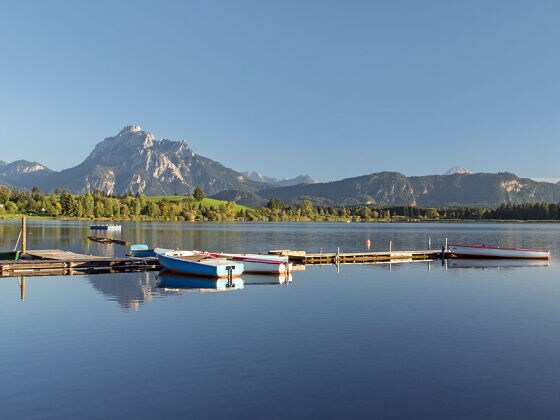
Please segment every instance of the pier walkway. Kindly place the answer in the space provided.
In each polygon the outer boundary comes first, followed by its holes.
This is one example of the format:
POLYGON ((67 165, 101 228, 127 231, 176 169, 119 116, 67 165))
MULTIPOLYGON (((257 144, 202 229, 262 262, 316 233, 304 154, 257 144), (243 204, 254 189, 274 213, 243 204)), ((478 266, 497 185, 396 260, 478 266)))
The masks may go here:
POLYGON ((433 250, 392 251, 375 252, 371 251, 363 252, 353 252, 307 253, 304 251, 280 250, 271 250, 268 254, 275 255, 288 256, 290 262, 297 264, 333 264, 356 263, 388 262, 398 260, 429 260, 447 258, 451 255, 449 251, 433 250))
POLYGON ((145 271, 156 270, 160 268, 159 264, 156 257, 141 258, 133 257, 120 258, 110 257, 94 256, 55 249, 53 250, 28 250, 21 260, 15 261, 0 261, 0 273, 1 277, 12 276, 64 275, 71 274, 86 274, 116 272, 145 271))

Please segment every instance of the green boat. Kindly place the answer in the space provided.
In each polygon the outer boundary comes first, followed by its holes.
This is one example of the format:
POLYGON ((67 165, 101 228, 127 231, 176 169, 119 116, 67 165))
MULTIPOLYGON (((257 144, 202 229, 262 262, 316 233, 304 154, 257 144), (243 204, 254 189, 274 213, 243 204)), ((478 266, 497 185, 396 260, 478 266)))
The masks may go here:
POLYGON ((7 251, 3 252, 0 252, 0 260, 11 260, 15 261, 19 260, 21 255, 21 251, 7 251))

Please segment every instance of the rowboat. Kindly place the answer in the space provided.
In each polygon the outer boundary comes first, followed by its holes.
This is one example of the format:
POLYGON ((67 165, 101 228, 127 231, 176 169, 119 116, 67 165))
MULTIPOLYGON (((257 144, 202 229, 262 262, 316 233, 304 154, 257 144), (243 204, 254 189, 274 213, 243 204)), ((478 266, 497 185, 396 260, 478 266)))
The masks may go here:
POLYGON ((16 261, 20 259, 21 253, 20 251, 3 251, 5 252, 0 252, 0 260, 3 260, 16 261))
POLYGON ((273 274, 283 274, 291 272, 292 264, 288 262, 288 257, 273 255, 249 254, 221 253, 217 253, 202 251, 196 251, 203 255, 207 255, 232 261, 243 263, 244 267, 244 273, 273 274))
POLYGON ((498 258, 521 259, 550 259, 550 250, 523 248, 504 248, 495 246, 481 245, 459 245, 455 244, 448 247, 450 252, 458 257, 477 258, 498 258))
POLYGON ((207 255, 202 255, 198 252, 194 251, 176 250, 156 248, 154 250, 160 264, 167 269, 176 273, 209 277, 226 278, 239 276, 243 273, 244 264, 228 260, 218 258, 207 255))
POLYGON ((158 287, 166 290, 167 291, 189 291, 208 292, 217 291, 238 290, 244 288, 244 281, 239 277, 230 279, 216 278, 215 279, 189 276, 173 273, 163 269, 158 276, 158 287))

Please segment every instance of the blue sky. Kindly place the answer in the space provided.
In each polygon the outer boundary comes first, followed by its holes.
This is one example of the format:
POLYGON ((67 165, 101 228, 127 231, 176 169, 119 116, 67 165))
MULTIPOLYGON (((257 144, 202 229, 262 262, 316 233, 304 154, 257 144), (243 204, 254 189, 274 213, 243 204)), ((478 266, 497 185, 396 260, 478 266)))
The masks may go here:
POLYGON ((388 170, 411 175, 440 174, 452 166, 463 166, 474 172, 508 171, 527 177, 560 177, 560 2, 554 1, 183 1, 99 1, 92 2, 60 1, 1 2, 0 7, 0 160, 34 159, 58 171, 81 163, 99 141, 117 134, 124 125, 138 124, 158 138, 185 139, 196 152, 236 170, 256 170, 267 176, 290 177, 305 173, 323 182, 388 170))

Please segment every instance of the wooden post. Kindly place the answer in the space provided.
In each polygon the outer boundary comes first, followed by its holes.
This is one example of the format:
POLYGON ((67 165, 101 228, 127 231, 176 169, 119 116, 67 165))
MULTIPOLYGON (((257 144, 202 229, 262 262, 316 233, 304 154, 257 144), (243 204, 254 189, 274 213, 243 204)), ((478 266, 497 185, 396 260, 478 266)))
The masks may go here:
POLYGON ((21 254, 24 255, 26 254, 26 215, 22 216, 22 249, 21 254))

